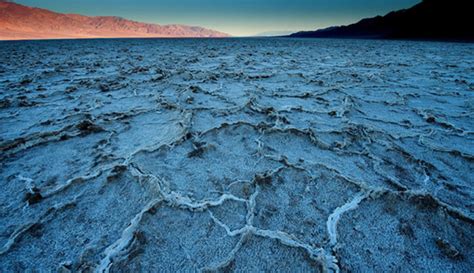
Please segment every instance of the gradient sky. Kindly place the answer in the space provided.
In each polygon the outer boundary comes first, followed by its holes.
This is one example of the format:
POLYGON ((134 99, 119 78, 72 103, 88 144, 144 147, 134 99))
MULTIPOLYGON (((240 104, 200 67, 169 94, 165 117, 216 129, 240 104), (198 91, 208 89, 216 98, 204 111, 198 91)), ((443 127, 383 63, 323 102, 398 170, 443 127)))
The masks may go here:
POLYGON ((16 0, 17 3, 44 8, 63 13, 77 13, 87 15, 111 15, 139 21, 162 24, 178 24, 197 25, 225 32, 235 36, 248 36, 270 31, 287 31, 310 30, 336 25, 352 23, 362 18, 385 14, 390 11, 410 7, 422 0, 132 0, 16 0))

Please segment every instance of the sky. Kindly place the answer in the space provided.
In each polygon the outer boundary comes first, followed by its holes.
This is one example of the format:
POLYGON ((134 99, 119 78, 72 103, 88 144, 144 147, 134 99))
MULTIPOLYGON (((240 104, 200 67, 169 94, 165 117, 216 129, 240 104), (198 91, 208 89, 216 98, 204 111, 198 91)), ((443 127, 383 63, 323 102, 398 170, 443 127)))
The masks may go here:
POLYGON ((267 32, 291 32, 303 30, 313 30, 330 26, 347 24, 355 22, 363 18, 386 14, 391 11, 411 7, 422 0, 132 0, 16 0, 15 2, 25 5, 44 8, 63 13, 75 13, 92 16, 105 15, 118 16, 133 20, 151 23, 164 24, 182 24, 200 26, 224 32, 236 36, 250 36, 267 32))

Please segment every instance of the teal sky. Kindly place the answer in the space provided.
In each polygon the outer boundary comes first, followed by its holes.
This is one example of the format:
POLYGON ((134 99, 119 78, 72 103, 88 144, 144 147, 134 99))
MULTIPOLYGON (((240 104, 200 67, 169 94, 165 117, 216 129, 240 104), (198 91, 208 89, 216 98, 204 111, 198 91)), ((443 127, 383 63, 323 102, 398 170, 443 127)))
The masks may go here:
POLYGON ((248 36, 270 31, 287 31, 310 30, 331 26, 351 23, 365 17, 385 14, 390 11, 410 7, 421 0, 133 0, 30 0, 16 0, 17 3, 44 8, 63 13, 76 13, 93 16, 98 15, 111 15, 144 22, 163 24, 181 24, 201 26, 225 32, 235 36, 248 36))

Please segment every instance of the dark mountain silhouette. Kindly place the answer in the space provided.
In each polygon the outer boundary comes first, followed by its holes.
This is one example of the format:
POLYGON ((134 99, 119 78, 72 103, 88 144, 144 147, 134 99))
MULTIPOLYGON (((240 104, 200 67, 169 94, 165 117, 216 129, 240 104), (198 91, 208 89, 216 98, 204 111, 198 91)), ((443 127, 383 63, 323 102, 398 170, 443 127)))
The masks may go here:
POLYGON ((452 40, 474 41, 474 31, 473 8, 474 0, 425 0, 420 3, 408 9, 391 12, 386 15, 362 20, 354 24, 345 26, 335 27, 313 31, 298 32, 290 35, 290 37, 334 38, 350 38, 405 39, 452 40))
POLYGON ((139 37, 225 37, 230 35, 220 32, 199 27, 180 25, 166 25, 150 24, 133 21, 118 17, 108 16, 86 16, 74 14, 63 14, 54 12, 44 9, 29 7, 11 2, 0 0, 0 40, 35 39, 68 38, 96 38, 139 37))

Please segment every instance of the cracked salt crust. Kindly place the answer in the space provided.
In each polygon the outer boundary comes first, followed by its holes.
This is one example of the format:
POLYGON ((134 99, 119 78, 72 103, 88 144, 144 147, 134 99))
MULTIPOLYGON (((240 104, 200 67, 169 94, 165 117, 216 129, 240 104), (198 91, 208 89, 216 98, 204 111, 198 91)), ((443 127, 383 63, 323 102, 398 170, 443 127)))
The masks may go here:
POLYGON ((2 191, 0 195, 0 271, 85 271, 106 272, 129 271, 306 271, 328 272, 369 271, 434 271, 471 272, 473 267, 474 202, 473 179, 474 137, 473 132, 474 46, 468 44, 373 41, 258 39, 224 40, 132 40, 5 42, 0 49, 0 136, 2 191))

